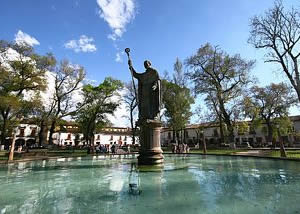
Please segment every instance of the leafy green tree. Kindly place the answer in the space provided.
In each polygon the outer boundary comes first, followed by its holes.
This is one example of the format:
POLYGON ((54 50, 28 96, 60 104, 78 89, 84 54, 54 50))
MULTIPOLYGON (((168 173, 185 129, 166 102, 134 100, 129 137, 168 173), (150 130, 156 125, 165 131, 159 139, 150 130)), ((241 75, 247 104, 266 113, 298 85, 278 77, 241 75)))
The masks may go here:
POLYGON ((108 76, 102 83, 97 86, 93 86, 89 84, 84 86, 82 91, 83 93, 83 99, 82 103, 77 103, 80 108, 75 116, 74 116, 79 125, 82 132, 87 143, 93 146, 93 141, 94 135, 96 130, 101 128, 109 122, 107 118, 107 114, 113 114, 120 102, 119 90, 123 87, 122 83, 118 80, 113 79, 108 76))
POLYGON ((234 122, 239 115, 240 111, 241 96, 246 87, 251 81, 249 74, 254 64, 254 61, 248 61, 241 58, 240 55, 235 55, 231 56, 217 47, 213 47, 209 44, 206 44, 198 49, 197 53, 186 60, 186 64, 189 68, 188 77, 192 81, 195 94, 205 95, 208 101, 216 101, 212 104, 217 107, 216 109, 219 113, 220 121, 225 123, 228 131, 229 142, 234 143, 234 122))
POLYGON ((174 64, 173 82, 174 83, 182 87, 186 86, 187 84, 186 78, 186 74, 183 70, 183 65, 179 58, 176 58, 176 62, 174 64))
POLYGON ((162 116, 166 119, 167 125, 173 129, 173 140, 174 142, 176 137, 179 138, 179 130, 181 134, 180 138, 182 142, 183 134, 183 130, 188 123, 190 118, 192 115, 191 109, 191 105, 194 103, 194 99, 191 94, 190 90, 186 87, 187 83, 186 75, 183 69, 183 65, 179 58, 176 58, 176 62, 174 64, 174 71, 171 79, 168 73, 169 72, 165 72, 164 77, 162 81, 162 106, 165 110, 162 116))
MULTIPOLYGON (((174 132, 175 133, 185 128, 185 127, 189 122, 189 120, 192 115, 191 108, 191 104, 195 103, 194 102, 194 98, 192 97, 189 89, 185 87, 182 87, 174 83, 170 82, 166 80, 162 80, 163 94, 163 102, 165 109, 164 115, 166 119, 168 126, 172 128, 174 132)), ((174 141, 174 136, 175 134, 173 134, 173 139, 174 141)))
POLYGON ((282 134, 286 132, 282 126, 287 124, 288 112, 289 108, 296 103, 297 100, 293 94, 290 87, 283 83, 277 84, 273 83, 265 87, 261 87, 257 86, 252 87, 248 96, 244 98, 244 107, 246 116, 250 117, 255 125, 260 125, 265 124, 268 136, 268 141, 274 143, 274 137, 276 137, 278 133, 276 130, 278 129, 278 124, 282 134))
POLYGON ((298 97, 298 101, 300 101, 300 74, 299 68, 300 46, 300 14, 298 9, 292 8, 290 10, 286 10, 280 0, 275 2, 274 6, 261 16, 254 16, 251 20, 250 24, 251 30, 248 42, 258 49, 262 49, 267 51, 266 57, 266 61, 280 65, 283 71, 289 80, 296 92, 298 97))
POLYGON ((49 66, 51 66, 51 55, 41 56, 35 54, 33 48, 24 44, 14 44, 2 41, 0 43, 0 50, 1 54, 0 59, 0 69, 1 73, 0 78, 0 104, 1 138, 1 143, 4 143, 7 135, 11 130, 20 120, 33 111, 36 106, 40 105, 39 92, 45 89, 46 86, 45 73, 49 66))

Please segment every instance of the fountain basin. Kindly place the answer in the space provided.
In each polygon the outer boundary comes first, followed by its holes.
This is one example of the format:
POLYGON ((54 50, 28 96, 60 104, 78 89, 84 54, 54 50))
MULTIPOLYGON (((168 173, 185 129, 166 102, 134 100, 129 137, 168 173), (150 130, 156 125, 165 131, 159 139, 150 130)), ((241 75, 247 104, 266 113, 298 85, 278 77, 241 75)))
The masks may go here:
POLYGON ((162 213, 166 214, 187 213, 297 213, 300 209, 300 163, 293 161, 273 160, 258 158, 226 156, 182 155, 165 155, 163 167, 139 167, 135 154, 121 156, 96 156, 89 158, 62 158, 55 160, 22 162, 6 165, 0 165, 0 213, 144 213, 162 213), (131 187, 138 194, 131 194, 131 187))

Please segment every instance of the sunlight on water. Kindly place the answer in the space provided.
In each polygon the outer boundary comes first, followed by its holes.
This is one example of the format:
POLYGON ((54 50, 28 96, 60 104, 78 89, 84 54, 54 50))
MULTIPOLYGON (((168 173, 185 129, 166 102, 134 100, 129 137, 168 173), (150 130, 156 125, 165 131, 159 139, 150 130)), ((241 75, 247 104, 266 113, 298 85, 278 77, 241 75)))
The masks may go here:
POLYGON ((213 156, 185 155, 171 156, 165 155, 165 163, 162 169, 149 172, 139 171, 136 162, 136 157, 130 155, 126 156, 96 156, 89 158, 62 158, 54 160, 18 163, 0 166, 0 213, 128 213, 156 213, 172 214, 181 213, 300 213, 300 162, 248 158, 213 156))

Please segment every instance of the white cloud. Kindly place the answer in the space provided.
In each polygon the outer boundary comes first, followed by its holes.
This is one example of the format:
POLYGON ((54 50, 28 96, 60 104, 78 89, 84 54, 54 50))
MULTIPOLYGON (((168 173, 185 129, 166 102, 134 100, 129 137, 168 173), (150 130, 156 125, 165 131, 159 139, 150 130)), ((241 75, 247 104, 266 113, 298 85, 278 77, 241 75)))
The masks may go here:
POLYGON ((40 45, 39 41, 33 37, 25 33, 20 30, 15 35, 15 40, 17 44, 26 44, 30 46, 39 45, 40 45))
POLYGON ((93 52, 97 50, 97 49, 94 43, 93 45, 94 40, 91 36, 90 38, 85 35, 81 35, 79 40, 71 40, 64 44, 64 47, 68 49, 72 49, 76 52, 93 52))
POLYGON ((121 57, 121 54, 118 52, 117 51, 115 61, 120 63, 124 62, 123 61, 121 57))
POLYGON ((131 22, 134 18, 135 14, 135 1, 133 0, 97 0, 98 5, 100 9, 99 11, 100 17, 104 19, 108 24, 111 29, 112 29, 113 33, 109 35, 108 36, 109 39, 116 40, 117 38, 121 38, 123 34, 126 30, 126 25, 131 22))
MULTIPOLYGON (((120 97, 115 96, 111 99, 114 101, 118 100, 119 103, 120 104, 116 110, 113 115, 107 115, 108 120, 112 123, 114 127, 130 127, 130 122, 128 118, 129 114, 129 111, 127 110, 125 102, 122 100, 120 100, 119 101, 120 97)), ((119 91, 121 97, 123 97, 125 95, 126 91, 125 89, 121 89, 123 90, 119 91)))

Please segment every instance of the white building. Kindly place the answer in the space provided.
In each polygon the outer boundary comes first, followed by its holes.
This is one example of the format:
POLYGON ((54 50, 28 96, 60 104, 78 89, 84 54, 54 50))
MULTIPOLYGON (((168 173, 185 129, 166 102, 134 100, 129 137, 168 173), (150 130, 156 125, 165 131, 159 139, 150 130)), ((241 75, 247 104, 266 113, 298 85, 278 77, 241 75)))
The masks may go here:
MULTIPOLYGON (((95 145, 100 144, 106 145, 115 143, 121 145, 125 145, 132 144, 132 137, 131 130, 130 128, 118 127, 106 127, 94 135, 94 143, 95 145)), ((66 124, 56 129, 56 131, 53 135, 53 143, 60 146, 73 145, 71 146, 79 145, 83 145, 85 142, 84 138, 82 133, 79 132, 79 127, 75 124, 69 123, 71 124, 66 124)), ((134 142, 138 143, 138 137, 136 137, 136 141, 134 142)))
MULTIPOLYGON (((177 132, 177 139, 181 140, 193 146, 198 142, 202 144, 204 139, 208 146, 220 146, 221 141, 221 137, 219 125, 216 123, 205 123, 201 124, 188 125, 184 130, 177 132)), ((267 133, 264 130, 267 128, 263 126, 254 130, 246 130, 240 131, 237 125, 234 133, 235 135, 235 144, 238 145, 242 144, 242 142, 249 142, 249 144, 255 147, 265 146, 269 145, 267 133)), ((290 116, 293 125, 291 130, 288 135, 280 135, 286 145, 291 146, 300 146, 300 137, 297 136, 296 133, 300 133, 300 116, 290 116)), ((161 145, 168 145, 172 142, 173 138, 173 133, 172 129, 164 128, 161 133, 161 145)), ((249 122, 240 122, 240 124, 245 123, 251 123, 249 122)), ((250 127, 250 125, 247 126, 250 127)))
MULTIPOLYGON (((95 134, 94 139, 94 144, 112 144, 116 143, 120 145, 125 145, 132 144, 132 136, 130 128, 118 127, 105 127, 100 132, 95 134)), ((53 135, 53 144, 61 146, 67 146, 84 145, 84 141, 83 134, 79 133, 79 129, 77 125, 73 123, 68 123, 61 126, 56 127, 55 132, 53 135)), ((24 146, 37 147, 39 144, 39 135, 40 127, 34 124, 19 124, 15 130, 16 134, 16 142, 15 147, 24 146)), ((11 143, 12 137, 7 137, 7 141, 5 147, 6 150, 11 143)), ((136 137, 135 142, 138 143, 138 137, 136 137)), ((47 141, 49 136, 49 131, 48 130, 47 141)))

